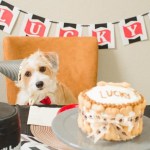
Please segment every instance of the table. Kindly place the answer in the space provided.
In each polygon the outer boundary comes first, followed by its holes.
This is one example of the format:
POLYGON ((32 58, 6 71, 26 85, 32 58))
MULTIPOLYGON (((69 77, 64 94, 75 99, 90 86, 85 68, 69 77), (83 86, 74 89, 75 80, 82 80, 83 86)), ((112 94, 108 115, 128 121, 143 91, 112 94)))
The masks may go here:
MULTIPOLYGON (((30 125, 27 125, 27 121, 29 112, 29 109, 30 107, 26 105, 22 106, 18 105, 14 106, 17 108, 19 115, 21 123, 21 150, 55 150, 55 149, 40 142, 33 136, 30 130, 30 125)), ((36 106, 43 107, 57 108, 61 108, 63 106, 61 105, 38 105, 36 106)))
MULTIPOLYGON (((27 150, 27 146, 28 148, 28 150, 30 150, 31 147, 31 150, 41 150, 39 149, 46 150, 54 150, 54 149, 50 147, 43 144, 36 140, 35 136, 34 138, 30 130, 30 126, 28 124, 27 126, 27 121, 29 110, 30 107, 28 106, 21 106, 17 105, 14 107, 17 107, 19 114, 21 122, 21 150, 27 150)), ((145 110, 145 111, 144 115, 150 118, 150 105, 148 105, 145 110)), ((53 105, 39 105, 39 107, 49 107, 54 108, 54 107, 56 108, 61 107, 63 106, 53 105)))
POLYGON ((54 150, 54 149, 40 142, 34 137, 29 135, 21 134, 21 150, 54 150))
MULTIPOLYGON (((30 127, 31 126, 27 125, 27 121, 29 110, 29 106, 22 106, 16 105, 16 106, 18 110, 21 121, 21 133, 23 134, 32 135, 32 133, 30 131, 30 127)), ((150 105, 148 105, 145 110, 145 111, 144 115, 150 118, 150 105)), ((39 105, 39 107, 51 107, 53 108, 56 107, 54 108, 59 107, 61 108, 63 106, 53 105, 39 105)))

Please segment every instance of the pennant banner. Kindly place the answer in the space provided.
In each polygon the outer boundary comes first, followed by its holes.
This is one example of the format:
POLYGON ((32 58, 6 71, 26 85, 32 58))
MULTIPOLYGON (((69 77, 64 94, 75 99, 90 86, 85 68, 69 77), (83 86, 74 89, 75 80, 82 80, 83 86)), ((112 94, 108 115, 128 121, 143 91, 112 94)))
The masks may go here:
POLYGON ((88 27, 89 35, 97 38, 98 42, 99 49, 111 49, 115 48, 115 37, 114 24, 118 24, 119 26, 121 36, 123 44, 123 45, 127 45, 135 42, 142 41, 147 39, 147 34, 144 21, 144 17, 142 16, 148 15, 150 19, 150 12, 130 18, 125 19, 117 22, 112 23, 94 24, 89 25, 85 25, 70 23, 65 23, 61 22, 51 21, 49 19, 26 12, 22 10, 20 10, 16 7, 2 0, 0 0, 0 30, 10 34, 16 22, 19 15, 20 11, 26 14, 22 22, 20 33, 21 36, 45 37, 48 35, 50 27, 51 27, 51 23, 57 23, 56 30, 56 37, 78 37, 82 36, 82 31, 83 27, 88 27))
POLYGON ((51 25, 51 21, 50 23, 49 19, 46 19, 42 17, 32 14, 26 14, 24 19, 23 22, 20 33, 21 36, 27 36, 42 37, 46 37, 48 34, 49 29, 51 25))
POLYGON ((114 31, 114 25, 111 23, 104 23, 102 24, 93 24, 89 26, 89 35, 92 36, 97 37, 99 49, 104 49, 115 48, 115 44, 114 31))
POLYGON ((82 26, 78 24, 65 23, 59 22, 57 25, 56 32, 56 36, 59 37, 68 37, 81 36, 82 34, 82 26))
POLYGON ((0 30, 1 30, 7 33, 11 33, 11 32, 16 21, 18 17, 20 12, 18 8, 15 7, 10 4, 0 0, 0 30))
POLYGON ((128 45, 128 44, 136 42, 145 40, 147 39, 147 35, 144 22, 143 16, 138 16, 130 18, 120 21, 119 25, 120 29, 120 31, 122 39, 124 45, 128 45))

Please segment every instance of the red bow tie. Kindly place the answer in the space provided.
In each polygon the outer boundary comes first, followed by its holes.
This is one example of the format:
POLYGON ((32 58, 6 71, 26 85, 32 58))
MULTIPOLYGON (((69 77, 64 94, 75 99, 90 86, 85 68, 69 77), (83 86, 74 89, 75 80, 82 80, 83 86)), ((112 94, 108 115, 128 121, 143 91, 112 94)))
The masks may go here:
MULTIPOLYGON (((40 101, 40 103, 44 104, 45 105, 50 105, 51 104, 51 100, 47 95, 45 98, 40 101)), ((29 105, 29 103, 26 104, 29 105)))
POLYGON ((51 104, 51 100, 48 96, 46 97, 39 102, 46 105, 50 105, 51 104))

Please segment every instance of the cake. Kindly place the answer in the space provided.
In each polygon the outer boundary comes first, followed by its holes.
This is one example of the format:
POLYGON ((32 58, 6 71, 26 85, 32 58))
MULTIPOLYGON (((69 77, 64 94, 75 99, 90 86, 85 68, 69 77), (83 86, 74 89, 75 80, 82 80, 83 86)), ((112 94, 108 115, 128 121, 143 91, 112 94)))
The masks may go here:
POLYGON ((3 150, 7 150, 5 149, 12 150, 20 150, 20 123, 17 109, 13 106, 9 105, 10 104, 0 102, 0 149, 3 150))
POLYGON ((80 93, 78 97, 79 108, 78 119, 78 125, 81 130, 89 137, 93 137, 94 139, 94 143, 101 139, 112 141, 124 141, 132 139, 137 136, 141 134, 143 129, 143 118, 144 110, 146 106, 146 102, 143 96, 136 91, 135 89, 131 88, 129 84, 125 82, 119 83, 114 83, 110 82, 106 83, 101 81, 102 82, 98 82, 96 86, 88 90, 86 90, 80 93))

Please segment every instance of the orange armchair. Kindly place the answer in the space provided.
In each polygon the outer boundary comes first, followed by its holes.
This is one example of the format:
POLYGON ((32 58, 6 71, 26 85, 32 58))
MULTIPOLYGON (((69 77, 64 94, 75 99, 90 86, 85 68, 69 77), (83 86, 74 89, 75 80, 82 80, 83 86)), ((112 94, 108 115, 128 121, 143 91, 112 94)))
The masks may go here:
MULTIPOLYGON (((96 38, 92 37, 69 37, 65 38, 47 37, 40 38, 34 37, 12 37, 12 36, 4 38, 3 45, 4 60, 11 60, 22 59, 28 56, 32 53, 38 49, 39 49, 45 52, 52 51, 53 51, 57 52, 59 56, 60 66, 59 65, 58 80, 60 81, 70 88, 74 95, 77 97, 80 92, 95 85, 96 85, 97 79, 98 54, 98 49, 97 42, 96 38)), ((7 93, 8 103, 11 104, 15 104, 18 90, 14 83, 14 82, 7 78, 6 81, 7 93)))

